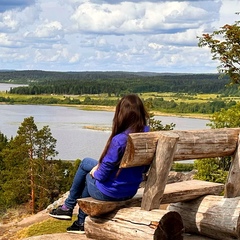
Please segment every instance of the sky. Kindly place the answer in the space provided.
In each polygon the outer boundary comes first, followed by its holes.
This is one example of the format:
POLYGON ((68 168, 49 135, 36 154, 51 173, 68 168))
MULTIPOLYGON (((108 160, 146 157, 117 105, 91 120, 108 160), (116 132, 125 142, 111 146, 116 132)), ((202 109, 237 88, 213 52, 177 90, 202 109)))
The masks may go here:
POLYGON ((204 33, 211 33, 226 24, 234 24, 240 17, 235 13, 240 11, 240 0, 208 0, 204 1, 196 0, 187 1, 137 0, 24 0, 0 0, 0 70, 35 70, 58 71, 111 71, 177 73, 217 73, 218 62, 211 59, 210 49, 206 47, 202 48, 198 47, 198 38, 204 33))

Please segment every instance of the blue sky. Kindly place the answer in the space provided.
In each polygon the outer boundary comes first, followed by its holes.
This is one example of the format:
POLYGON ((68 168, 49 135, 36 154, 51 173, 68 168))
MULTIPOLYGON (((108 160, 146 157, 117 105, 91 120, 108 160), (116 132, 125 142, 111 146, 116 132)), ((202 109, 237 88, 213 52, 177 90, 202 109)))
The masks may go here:
POLYGON ((201 36, 204 33, 211 33, 226 24, 233 24, 240 17, 234 13, 240 12, 240 0, 218 0, 200 1, 196 0, 186 1, 136 0, 122 1, 104 0, 1 0, 0 5, 0 69, 33 70, 66 71, 135 71, 186 73, 216 73, 218 63, 211 59, 210 48, 199 48, 197 36, 201 36))

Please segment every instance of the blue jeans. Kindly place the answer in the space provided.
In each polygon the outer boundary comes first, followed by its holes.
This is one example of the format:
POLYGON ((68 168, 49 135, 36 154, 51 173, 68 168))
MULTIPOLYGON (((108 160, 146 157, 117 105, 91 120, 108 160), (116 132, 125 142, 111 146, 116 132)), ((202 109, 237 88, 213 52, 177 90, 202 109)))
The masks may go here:
MULTIPOLYGON (((89 172, 98 164, 98 161, 94 159, 90 158, 84 158, 79 166, 74 178, 70 191, 68 198, 65 200, 65 204, 69 209, 73 209, 76 205, 77 201, 77 199, 82 198, 90 197, 90 196, 98 200, 108 201, 112 201, 125 200, 129 198, 116 199, 108 196, 104 194, 97 188, 95 184, 96 180, 90 176, 89 172)), ((85 219, 87 215, 79 208, 78 219, 78 223, 80 224, 84 223, 85 219)))

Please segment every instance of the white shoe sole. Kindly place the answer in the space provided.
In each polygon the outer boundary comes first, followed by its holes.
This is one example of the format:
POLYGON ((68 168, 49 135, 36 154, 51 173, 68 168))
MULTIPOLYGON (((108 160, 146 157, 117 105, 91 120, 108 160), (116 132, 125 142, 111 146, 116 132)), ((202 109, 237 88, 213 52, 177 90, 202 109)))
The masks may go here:
POLYGON ((85 231, 84 231, 70 230, 66 232, 68 232, 68 233, 81 234, 85 234, 85 231))
POLYGON ((54 218, 65 220, 71 220, 72 218, 72 217, 65 215, 58 215, 50 214, 48 215, 54 218))

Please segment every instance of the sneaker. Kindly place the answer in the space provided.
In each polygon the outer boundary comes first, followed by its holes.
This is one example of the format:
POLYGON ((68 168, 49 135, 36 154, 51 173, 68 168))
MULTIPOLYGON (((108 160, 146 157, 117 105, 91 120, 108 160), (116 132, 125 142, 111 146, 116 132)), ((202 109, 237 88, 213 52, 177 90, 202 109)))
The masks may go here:
POLYGON ((57 208, 52 210, 49 214, 51 217, 64 220, 71 220, 72 218, 72 214, 73 210, 72 209, 64 210, 63 211, 62 206, 58 206, 57 208))
POLYGON ((73 226, 71 226, 67 228, 67 232, 72 233, 83 234, 85 233, 84 228, 84 224, 80 224, 80 225, 76 222, 78 221, 74 221, 72 225, 73 226))

